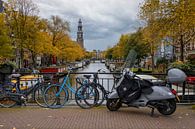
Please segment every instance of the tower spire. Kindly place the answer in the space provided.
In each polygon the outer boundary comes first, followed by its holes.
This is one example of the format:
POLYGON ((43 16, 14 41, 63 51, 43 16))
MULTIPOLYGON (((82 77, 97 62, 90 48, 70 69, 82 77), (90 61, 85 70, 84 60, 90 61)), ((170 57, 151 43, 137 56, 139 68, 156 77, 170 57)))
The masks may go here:
POLYGON ((84 48, 84 41, 83 36, 82 23, 81 19, 79 19, 78 24, 77 38, 77 41, 79 45, 83 48, 84 48))
POLYGON ((4 1, 0 0, 0 13, 2 13, 4 11, 3 2, 4 1))

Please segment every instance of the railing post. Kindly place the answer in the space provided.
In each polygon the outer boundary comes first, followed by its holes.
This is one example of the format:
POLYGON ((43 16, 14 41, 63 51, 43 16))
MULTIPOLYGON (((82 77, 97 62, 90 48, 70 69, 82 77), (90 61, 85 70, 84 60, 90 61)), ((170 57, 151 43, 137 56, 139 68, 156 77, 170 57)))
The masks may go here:
POLYGON ((182 91, 182 97, 183 99, 185 95, 186 83, 186 82, 183 82, 182 91))

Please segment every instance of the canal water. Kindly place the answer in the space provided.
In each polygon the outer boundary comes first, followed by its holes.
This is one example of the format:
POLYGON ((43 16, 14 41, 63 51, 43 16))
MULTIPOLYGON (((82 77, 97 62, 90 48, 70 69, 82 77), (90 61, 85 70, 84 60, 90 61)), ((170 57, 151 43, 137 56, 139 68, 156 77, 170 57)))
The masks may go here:
MULTIPOLYGON (((103 85, 105 89, 111 91, 112 88, 114 83, 113 76, 114 75, 110 74, 110 71, 106 68, 105 63, 101 63, 100 61, 94 61, 96 62, 92 62, 87 66, 82 69, 79 69, 77 72, 79 73, 80 72, 84 73, 83 72, 89 73, 90 72, 96 72, 100 69, 104 70, 100 72, 103 73, 98 75, 99 79, 99 83, 103 85), (105 71, 105 75, 104 73, 105 71)), ((77 77, 82 77, 83 75, 84 74, 81 74, 77 75, 77 77)), ((88 74, 91 75, 93 74, 88 74)), ((92 77, 93 79, 93 76, 92 77)))
MULTIPOLYGON (((106 72, 102 74, 97 75, 99 76, 99 83, 104 86, 105 90, 110 91, 112 91, 113 86, 114 82, 113 76, 107 68, 106 69, 105 63, 101 63, 100 61, 94 61, 96 62, 92 62, 87 66, 83 68, 76 71, 77 74, 75 76, 73 73, 74 78, 73 80, 75 80, 75 78, 80 77, 78 78, 82 78, 84 79, 83 75, 92 75, 91 77, 91 81, 93 81, 93 74, 91 73, 96 72, 100 69, 104 70, 106 72)), ((70 93, 70 94, 69 98, 71 100, 67 102, 70 104, 76 104, 74 100, 74 94, 70 93)), ((100 91, 99 93, 100 93, 99 99, 102 99, 102 95, 100 91)), ((77 85, 76 83, 76 87, 79 87, 78 83, 77 85)), ((107 101, 104 101, 104 105, 106 102, 107 101)))
MULTIPOLYGON (((111 72, 106 68, 105 63, 101 63, 100 61, 94 61, 96 62, 92 62, 87 66, 82 69, 79 69, 78 72, 96 72, 100 69, 101 69, 107 73, 111 72)), ((104 74, 99 76, 103 77, 101 78, 105 77, 108 78, 108 77, 112 78, 113 76, 110 74, 104 74)))

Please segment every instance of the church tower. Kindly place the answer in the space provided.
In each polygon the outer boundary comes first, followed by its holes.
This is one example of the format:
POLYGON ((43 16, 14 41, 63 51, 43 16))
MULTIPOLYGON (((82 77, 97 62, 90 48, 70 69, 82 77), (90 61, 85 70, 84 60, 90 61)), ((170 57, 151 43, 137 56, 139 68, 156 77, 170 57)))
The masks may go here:
POLYGON ((79 19, 78 26, 77 37, 77 41, 79 45, 83 48, 84 48, 84 41, 83 36, 82 23, 81 19, 79 19))

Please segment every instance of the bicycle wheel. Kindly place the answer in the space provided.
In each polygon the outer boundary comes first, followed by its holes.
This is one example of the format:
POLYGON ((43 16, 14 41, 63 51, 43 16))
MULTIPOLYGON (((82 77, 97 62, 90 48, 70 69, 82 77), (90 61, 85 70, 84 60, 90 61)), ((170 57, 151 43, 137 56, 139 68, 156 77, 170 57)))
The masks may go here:
POLYGON ((97 89, 99 93, 99 98, 95 106, 97 107, 98 106, 102 105, 102 104, 106 98, 106 92, 103 86, 99 84, 94 83, 93 86, 94 84, 97 89))
POLYGON ((60 88, 60 85, 50 85, 49 88, 48 86, 44 92, 44 101, 47 106, 48 107, 54 109, 63 107, 68 100, 69 94, 68 96, 68 91, 63 88, 61 92, 60 93, 59 92, 60 88), (58 95, 57 96, 58 92, 60 94, 58 95))
POLYGON ((99 98, 99 94, 97 89, 95 87, 89 86, 82 86, 78 88, 75 94, 75 100, 78 106, 79 106, 84 109, 88 109, 94 107, 96 104, 99 98))
POLYGON ((6 108, 10 108, 16 105, 17 104, 16 101, 15 101, 10 97, 2 97, 4 98, 0 98, 0 106, 6 108))
POLYGON ((4 85, 0 91, 0 106, 5 108, 9 108, 15 106, 16 105, 16 101, 15 101, 14 97, 18 97, 17 96, 13 96, 9 95, 9 93, 13 93, 13 86, 11 85, 4 85))
POLYGON ((38 105, 41 107, 47 107, 46 103, 45 105, 44 96, 43 98, 44 94, 45 89, 49 86, 46 84, 40 83, 42 84, 38 84, 40 85, 35 89, 34 93, 34 97, 35 101, 37 104, 38 105))

